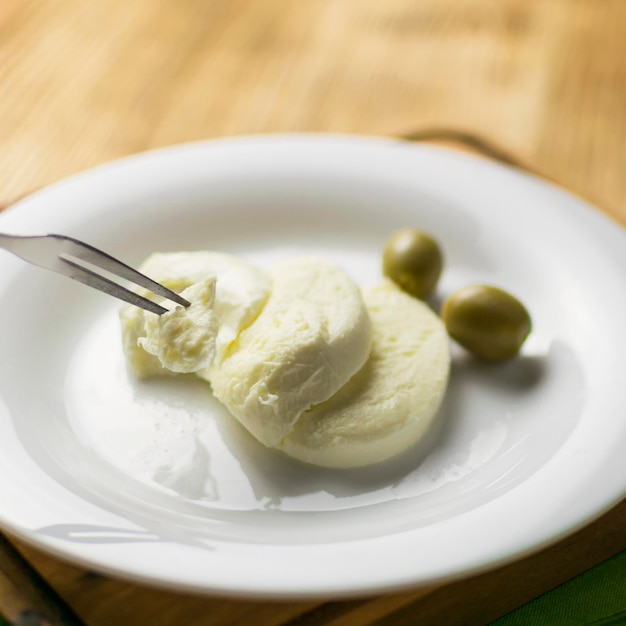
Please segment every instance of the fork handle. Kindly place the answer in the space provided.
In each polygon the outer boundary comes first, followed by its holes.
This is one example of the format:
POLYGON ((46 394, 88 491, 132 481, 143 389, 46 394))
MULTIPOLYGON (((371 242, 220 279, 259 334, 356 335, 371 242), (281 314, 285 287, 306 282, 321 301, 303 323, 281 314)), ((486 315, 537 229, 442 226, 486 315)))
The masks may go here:
POLYGON ((0 247, 8 251, 13 252, 13 245, 15 240, 15 236, 9 235, 0 232, 0 247))
POLYGON ((0 248, 4 249, 18 256, 23 256, 19 254, 18 249, 20 246, 20 241, 31 238, 33 237, 11 235, 0 232, 0 248))
POLYGON ((45 235, 11 235, 0 232, 0 247, 33 264, 55 271, 57 271, 55 265, 57 262, 56 258, 58 251, 56 242, 45 235))

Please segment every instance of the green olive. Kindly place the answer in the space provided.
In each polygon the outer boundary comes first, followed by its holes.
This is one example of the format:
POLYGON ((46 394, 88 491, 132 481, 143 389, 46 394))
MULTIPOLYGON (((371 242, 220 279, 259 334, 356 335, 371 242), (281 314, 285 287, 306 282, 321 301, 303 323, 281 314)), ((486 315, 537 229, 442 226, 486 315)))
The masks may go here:
POLYGON ((443 255, 437 242, 429 235, 414 229, 404 229, 393 234, 386 244, 383 255, 383 274, 391 279, 402 289, 415 297, 423 299, 432 294, 438 282, 443 266, 443 255))
POLYGON ((442 307, 441 316, 451 337, 476 356, 493 361, 508 359, 517 355, 531 329, 531 318, 523 304, 512 295, 496 287, 485 285, 471 285, 458 290, 445 301, 442 307))

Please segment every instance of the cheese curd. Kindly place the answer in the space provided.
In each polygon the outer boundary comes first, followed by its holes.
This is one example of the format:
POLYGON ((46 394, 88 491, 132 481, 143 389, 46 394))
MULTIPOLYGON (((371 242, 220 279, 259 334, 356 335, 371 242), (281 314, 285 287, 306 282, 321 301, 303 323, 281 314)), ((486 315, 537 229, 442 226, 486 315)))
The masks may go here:
POLYGON ((176 373, 194 373, 210 383, 213 393, 257 440, 303 462, 333 468, 357 467, 381 462, 406 450, 424 436, 437 414, 447 386, 450 365, 449 340, 443 323, 424 303, 405 294, 390 280, 362 291, 344 270, 321 258, 306 257, 284 261, 265 271, 233 256, 214 252, 155 253, 140 267, 143 272, 189 299, 189 308, 178 307, 159 317, 126 304, 120 312, 124 348, 129 364, 140 377, 176 373))
MULTIPOLYGON (((268 298, 271 290, 271 276, 268 272, 233 255, 208 251, 193 251, 189 252, 153 253, 140 267, 140 271, 174 291, 180 292, 208 279, 215 281, 215 295, 210 307, 217 323, 214 362, 218 363, 223 359, 232 343, 238 336, 242 329, 248 326, 258 315, 268 298)), ((146 320, 153 315, 131 305, 124 305, 120 311, 123 348, 130 367, 140 377, 173 374, 173 370, 164 366, 155 354, 164 351, 146 338, 146 320), (148 341, 149 351, 143 347, 148 341)), ((142 289, 141 295, 148 296, 149 292, 142 289)))
POLYGON ((178 306, 164 314, 158 315, 148 312, 144 313, 144 324, 145 336, 138 338, 138 346, 148 353, 157 357, 162 367, 175 373, 192 373, 209 367, 213 362, 216 351, 216 338, 219 326, 213 307, 215 298, 215 277, 210 277, 183 290, 181 295, 190 303, 189 307, 178 306))
POLYGON ((372 349, 367 363, 352 379, 328 400, 303 413, 292 432, 278 446, 289 455, 312 464, 338 468, 358 467, 382 461, 400 453, 416 443, 427 432, 437 413, 446 391, 450 365, 449 340, 443 323, 424 303, 410 296, 389 281, 364 290, 364 300, 372 321, 373 333, 372 349))
POLYGON ((359 288, 345 271, 328 261, 311 257, 280 262, 272 268, 272 292, 266 304, 254 323, 242 331, 226 358, 206 374, 215 395, 244 426, 265 446, 274 447, 290 432, 302 413, 314 405, 328 399, 362 367, 369 355, 371 343, 371 325, 359 288))

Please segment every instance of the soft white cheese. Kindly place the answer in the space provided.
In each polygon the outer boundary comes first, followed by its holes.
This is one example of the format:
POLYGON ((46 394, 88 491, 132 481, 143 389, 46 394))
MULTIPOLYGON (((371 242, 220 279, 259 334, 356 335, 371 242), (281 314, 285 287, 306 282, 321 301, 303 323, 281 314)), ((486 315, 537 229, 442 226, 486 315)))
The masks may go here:
POLYGON ((191 303, 189 307, 178 306, 161 315, 148 312, 144 312, 144 321, 145 337, 138 338, 138 345, 148 353, 157 357, 162 367, 177 373, 192 373, 209 367, 213 362, 216 351, 216 338, 219 326, 213 307, 215 298, 215 289, 216 279, 212 277, 195 284, 182 291, 181 296, 191 303))
POLYGON ((312 406, 328 399, 360 369, 368 358, 371 344, 371 324, 358 287, 345 271, 326 260, 310 257, 280 262, 272 268, 273 284, 271 295, 255 322, 242 331, 224 360, 210 368, 206 376, 211 383, 215 395, 244 426, 265 446, 274 447, 290 432, 302 413, 312 406))
POLYGON ((124 347, 129 364, 141 376, 191 372, 210 382, 215 395, 257 440, 269 447, 278 448, 296 459, 316 465, 339 468, 356 467, 377 463, 403 452, 424 436, 436 416, 446 390, 450 366, 449 339, 442 321, 423 303, 407 295, 390 281, 361 291, 345 271, 324 259, 309 257, 280 262, 267 272, 230 255, 211 252, 154 253, 141 267, 142 271, 190 300, 190 308, 178 307, 160 317, 129 305, 120 311, 124 347))
MULTIPOLYGON (((219 363, 241 331, 255 319, 269 296, 271 289, 271 277, 268 272, 233 255, 208 251, 192 251, 188 252, 154 253, 140 266, 140 271, 174 291, 181 292, 195 284, 211 279, 215 279, 215 295, 212 307, 218 326, 215 342, 215 353, 214 362, 219 363)), ((145 350, 142 344, 146 335, 146 319, 150 314, 134 306, 124 305, 120 311, 123 348, 130 367, 138 376, 145 377, 171 374, 173 370, 163 367, 157 356, 145 350)), ((151 352, 158 353, 159 348, 153 347, 151 352)), ((148 295, 148 291, 139 291, 143 295, 148 295)))
POLYGON ((450 366, 449 340, 443 323, 424 303, 407 295, 391 282, 385 282, 380 285, 364 290, 364 299, 372 321, 373 339, 371 354, 367 363, 352 379, 328 400, 303 413, 292 431, 281 443, 280 448, 290 456, 312 464, 337 468, 358 467, 382 461, 400 453, 416 443, 427 431, 438 411, 446 390, 450 366))

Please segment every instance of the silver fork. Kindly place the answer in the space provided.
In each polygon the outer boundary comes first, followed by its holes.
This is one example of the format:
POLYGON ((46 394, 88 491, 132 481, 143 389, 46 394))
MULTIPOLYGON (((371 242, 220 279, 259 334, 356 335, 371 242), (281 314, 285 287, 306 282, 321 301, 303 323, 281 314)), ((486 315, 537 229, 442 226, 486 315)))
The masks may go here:
POLYGON ((67 236, 55 234, 32 236, 11 235, 0 233, 0 247, 35 265, 57 272, 124 301, 159 315, 166 313, 168 309, 136 293, 113 280, 113 278, 120 278, 145 288, 154 293, 178 304, 187 307, 190 303, 178 294, 158 283, 104 252, 88 244, 67 236), (99 269, 109 274, 111 278, 99 273, 99 269))

